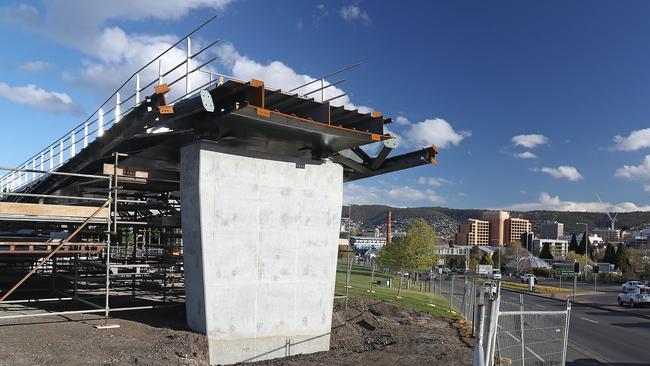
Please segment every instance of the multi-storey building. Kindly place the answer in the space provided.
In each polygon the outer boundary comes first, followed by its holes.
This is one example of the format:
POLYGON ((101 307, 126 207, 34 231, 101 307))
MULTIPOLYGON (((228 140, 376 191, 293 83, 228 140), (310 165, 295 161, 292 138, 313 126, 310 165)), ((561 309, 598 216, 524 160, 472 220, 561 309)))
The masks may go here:
POLYGON ((545 239, 537 238, 533 240, 532 248, 533 246, 533 254, 538 256, 545 245, 549 245, 549 248, 554 259, 564 258, 568 250, 568 240, 552 239, 545 239))
POLYGON ((490 233, 489 244, 493 246, 498 246, 506 244, 505 237, 505 222, 509 217, 509 213, 504 211, 487 211, 483 213, 483 219, 489 222, 489 229, 490 233))
POLYGON ((490 244, 489 235, 490 237, 490 225, 488 221, 469 219, 459 226, 459 231, 457 235, 456 242, 459 245, 479 245, 484 246, 490 244))
POLYGON ((350 236, 350 245, 353 250, 359 254, 363 254, 367 251, 371 249, 380 250, 386 243, 386 236, 380 236, 376 237, 372 236, 350 236))
POLYGON ((539 237, 543 239, 558 239, 564 235, 564 224, 556 221, 554 222, 544 222, 539 225, 539 237))
POLYGON ((520 240, 522 234, 531 232, 531 224, 529 220, 518 218, 508 218, 504 224, 505 228, 505 232, 504 237, 505 243, 509 243, 520 240))
POLYGON ((611 228, 607 228, 603 229, 593 229, 591 233, 601 237, 603 241, 607 243, 612 242, 617 242, 621 241, 621 234, 620 230, 616 229, 612 230, 611 228))

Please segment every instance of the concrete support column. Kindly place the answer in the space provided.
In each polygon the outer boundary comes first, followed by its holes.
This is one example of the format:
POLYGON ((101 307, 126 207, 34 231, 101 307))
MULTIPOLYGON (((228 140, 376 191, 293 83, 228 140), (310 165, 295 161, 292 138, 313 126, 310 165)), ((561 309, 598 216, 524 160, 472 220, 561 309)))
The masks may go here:
POLYGON ((211 364, 225 364, 266 359, 328 350, 329 346, 342 198, 342 167, 336 163, 307 164, 303 161, 234 149, 207 142, 197 142, 183 148, 181 152, 181 194, 187 321, 190 328, 208 335, 211 364))

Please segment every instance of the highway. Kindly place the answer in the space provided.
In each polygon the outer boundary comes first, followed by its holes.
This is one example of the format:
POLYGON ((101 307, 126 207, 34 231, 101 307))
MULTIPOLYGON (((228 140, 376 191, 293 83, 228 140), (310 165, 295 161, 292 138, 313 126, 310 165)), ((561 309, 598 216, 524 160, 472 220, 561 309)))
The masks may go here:
MULTIPOLYGON (((605 306, 595 307, 577 303, 572 304, 569 332, 569 342, 567 352, 567 366, 597 365, 646 366, 650 365, 650 319, 639 317, 638 314, 650 314, 650 306, 642 308, 621 308, 616 305, 616 299, 620 286, 609 285, 601 287, 598 291, 605 290, 605 294, 586 297, 578 297, 578 301, 598 301, 605 306)), ((524 310, 543 311, 557 311, 566 309, 566 302, 529 294, 523 294, 524 310)), ((520 292, 501 289, 502 310, 518 310, 520 292)), ((457 281, 454 287, 455 301, 459 301, 463 288, 463 281, 457 281)), ((445 281, 448 287, 449 282, 445 281)))

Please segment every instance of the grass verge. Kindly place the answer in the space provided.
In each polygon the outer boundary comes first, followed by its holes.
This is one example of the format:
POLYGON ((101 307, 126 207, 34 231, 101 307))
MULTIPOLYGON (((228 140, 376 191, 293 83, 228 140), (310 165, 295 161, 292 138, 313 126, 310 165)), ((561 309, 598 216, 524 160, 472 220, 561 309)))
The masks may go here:
MULTIPOLYGON (((374 281, 391 278, 392 288, 384 285, 373 285, 373 292, 369 292, 371 281, 372 273, 371 269, 360 265, 353 265, 351 269, 349 294, 351 298, 358 297, 365 297, 379 299, 389 303, 407 308, 430 313, 437 316, 449 317, 452 315, 446 311, 449 309, 449 302, 441 296, 434 294, 432 298, 428 292, 423 292, 411 290, 406 290, 405 280, 400 294, 401 299, 397 298, 399 282, 399 278, 395 276, 390 276, 384 273, 375 272, 374 281), (429 306, 430 300, 434 306, 429 306)), ((346 280, 347 264, 345 260, 337 262, 336 291, 337 295, 346 294, 346 280)))

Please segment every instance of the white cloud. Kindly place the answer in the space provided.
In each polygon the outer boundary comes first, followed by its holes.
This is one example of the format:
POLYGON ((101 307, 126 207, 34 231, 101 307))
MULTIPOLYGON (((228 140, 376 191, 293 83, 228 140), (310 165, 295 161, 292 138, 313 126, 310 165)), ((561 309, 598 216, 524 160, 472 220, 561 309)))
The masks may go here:
POLYGON ((624 136, 618 135, 613 138, 615 144, 614 149, 622 151, 633 151, 641 149, 650 147, 650 128, 643 129, 637 130, 631 132, 629 136, 624 136))
POLYGON ((29 84, 25 86, 12 86, 0 81, 0 96, 1 96, 15 103, 27 105, 51 112, 71 112, 75 113, 80 111, 76 105, 72 101, 71 97, 66 93, 47 91, 33 84, 29 84))
POLYGON ((527 152, 517 153, 513 153, 513 157, 520 159, 536 159, 537 157, 538 156, 529 151, 525 151, 527 152))
POLYGON ((28 61, 23 64, 19 65, 18 69, 23 72, 33 73, 45 71, 53 69, 54 65, 50 63, 45 61, 38 60, 36 61, 28 61))
POLYGON ((410 124, 410 120, 405 117, 401 115, 396 117, 395 122, 399 125, 408 125, 410 124))
POLYGON ((561 200, 559 196, 552 196, 545 192, 541 192, 537 202, 523 203, 516 203, 505 208, 509 210, 520 211, 547 210, 557 211, 600 212, 623 212, 650 211, 650 205, 638 205, 632 202, 622 202, 613 204, 608 202, 593 202, 565 201, 561 200))
MULTIPOLYGON (((262 80, 270 87, 286 90, 290 90, 302 85, 306 84, 317 79, 305 74, 299 74, 287 65, 280 61, 271 61, 265 64, 256 61, 239 53, 231 43, 225 43, 216 49, 222 63, 230 69, 230 73, 236 78, 244 80, 249 80, 254 78, 262 80)), ((361 113, 369 113, 373 111, 371 107, 357 105, 353 104, 348 96, 346 95, 332 101, 331 104, 337 106, 343 106, 348 109, 352 110, 357 109, 361 113)), ((335 97, 344 93, 344 91, 334 85, 323 90, 323 97, 325 100, 335 97)), ((309 92, 320 88, 320 83, 318 82, 294 91, 300 94, 305 94, 309 92)), ((309 96, 320 100, 321 93, 317 92, 309 96)), ((324 85, 330 85, 326 81, 324 85)))
POLYGON ((367 12, 356 5, 348 5, 341 8, 340 14, 343 19, 348 22, 353 22, 358 21, 367 26, 371 24, 371 20, 367 12))
POLYGON ((633 181, 639 181, 644 183, 644 189, 646 192, 650 192, 650 155, 646 155, 643 161, 638 165, 625 165, 615 171, 615 176, 621 178, 633 181))
POLYGON ((583 179, 583 177, 574 166, 560 166, 556 168, 544 167, 540 169, 536 168, 531 169, 531 171, 536 172, 542 172, 550 175, 555 178, 560 179, 567 179, 570 181, 575 181, 583 179))
POLYGON ((524 135, 519 135, 512 137, 512 141, 515 145, 520 146, 527 148, 531 148, 548 143, 548 139, 546 136, 539 134, 522 134, 524 135))
POLYGON ((427 177, 419 177, 418 182, 418 183, 423 185, 440 186, 448 184, 451 184, 452 182, 448 180, 443 178, 427 177))
POLYGON ((466 138, 471 136, 471 131, 455 131, 453 127, 446 120, 439 118, 435 118, 433 119, 427 119, 421 122, 411 124, 405 134, 406 139, 412 144, 422 146, 430 145, 432 144, 439 148, 445 148, 451 145, 457 145, 466 138))
POLYGON ((358 183, 352 182, 344 184, 344 202, 347 204, 386 204, 402 206, 409 202, 427 202, 439 205, 445 203, 445 199, 437 194, 436 192, 430 189, 421 190, 406 186, 402 186, 386 188, 370 187, 358 183))

